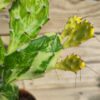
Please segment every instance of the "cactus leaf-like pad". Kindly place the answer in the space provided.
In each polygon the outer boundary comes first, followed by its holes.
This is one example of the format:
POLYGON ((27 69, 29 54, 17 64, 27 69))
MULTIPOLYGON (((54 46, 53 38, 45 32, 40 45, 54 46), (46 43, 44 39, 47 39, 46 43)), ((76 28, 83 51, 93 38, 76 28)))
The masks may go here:
POLYGON ((62 48, 62 46, 60 42, 59 37, 56 33, 55 35, 49 36, 46 35, 39 37, 38 38, 31 41, 30 42, 25 48, 21 48, 16 50, 16 51, 11 54, 10 54, 5 57, 5 64, 4 64, 6 69, 7 69, 9 70, 5 70, 5 78, 7 82, 10 82, 17 78, 19 78, 22 74, 23 76, 23 72, 25 75, 25 71, 26 72, 30 74, 27 74, 25 78, 31 78, 31 76, 34 78, 39 75, 44 74, 49 64, 50 67, 50 61, 55 64, 56 63, 52 61, 53 57, 55 57, 55 53, 61 50, 62 48))
POLYGON ((10 10, 10 37, 11 35, 10 40, 11 38, 9 49, 9 53, 13 52, 14 51, 19 47, 23 45, 27 42, 28 42, 37 36, 38 33, 43 25, 48 21, 49 9, 49 5, 48 0, 15 0, 15 2, 13 2, 13 4, 10 10))

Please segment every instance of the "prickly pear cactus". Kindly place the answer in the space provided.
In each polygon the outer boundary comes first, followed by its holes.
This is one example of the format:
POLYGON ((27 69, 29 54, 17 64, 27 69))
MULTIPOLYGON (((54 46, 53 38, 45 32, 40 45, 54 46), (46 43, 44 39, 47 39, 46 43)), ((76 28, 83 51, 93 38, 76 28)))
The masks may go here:
MULTIPOLYGON (((76 16, 69 18, 68 22, 63 31, 61 34, 53 33, 46 33, 43 35, 38 35, 39 32, 42 26, 48 21, 49 9, 49 4, 48 0, 14 0, 14 1, 10 10, 9 9, 10 21, 10 25, 9 23, 10 31, 10 44, 9 44, 7 52, 5 52, 5 49, 1 39, 0 40, 0 76, 2 80, 0 84, 0 100, 18 100, 18 88, 14 85, 14 81, 16 80, 23 79, 33 79, 38 77, 42 77, 45 73, 46 72, 54 69, 58 69, 67 71, 71 71, 75 73, 80 70, 86 67, 85 62, 78 56, 73 54, 68 56, 64 59, 59 62, 58 62, 60 54, 64 49, 70 47, 74 46, 78 46, 82 43, 91 38, 94 36, 94 31, 93 27, 88 21, 76 16)), ((1 9, 7 5, 11 1, 9 0, 0 0, 0 9, 1 9)))
POLYGON ((0 0, 0 11, 4 8, 9 5, 12 0, 0 0))
POLYGON ((71 17, 68 19, 68 20, 67 24, 66 24, 64 29, 61 34, 62 41, 66 36, 66 41, 65 39, 63 45, 64 47, 65 48, 71 47, 78 46, 82 43, 94 37, 94 30, 93 25, 86 20, 81 18, 82 17, 75 16, 71 17))
POLYGON ((36 37, 39 32, 41 28, 49 19, 48 17, 49 13, 49 5, 48 0, 15 0, 13 3, 13 4, 9 12, 10 12, 10 38, 9 53, 13 52, 14 51, 19 47, 23 45, 27 42, 31 40, 36 37))

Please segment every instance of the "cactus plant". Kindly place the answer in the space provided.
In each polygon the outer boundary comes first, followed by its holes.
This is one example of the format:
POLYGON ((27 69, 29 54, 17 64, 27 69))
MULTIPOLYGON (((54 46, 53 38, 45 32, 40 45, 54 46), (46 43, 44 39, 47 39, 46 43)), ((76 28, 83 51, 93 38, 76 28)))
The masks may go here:
POLYGON ((78 46, 82 43, 86 41, 94 36, 94 31, 93 27, 88 21, 76 16, 69 18, 68 22, 63 30, 60 34, 53 32, 55 33, 47 32, 49 33, 44 33, 44 35, 38 35, 38 33, 43 25, 48 21, 48 19, 49 5, 48 0, 15 0, 12 5, 12 6, 9 11, 10 15, 10 26, 9 24, 10 30, 10 43, 7 50, 5 50, 2 40, 0 38, 0 75, 1 79, 0 86, 0 99, 5 100, 18 100, 18 88, 14 85, 15 81, 15 80, 26 79, 32 79, 36 78, 41 77, 47 72, 54 69, 58 69, 68 71, 76 72, 86 67, 85 62, 78 56, 73 54, 66 57, 60 61, 58 61, 61 52, 66 48, 68 48, 74 46, 78 46))

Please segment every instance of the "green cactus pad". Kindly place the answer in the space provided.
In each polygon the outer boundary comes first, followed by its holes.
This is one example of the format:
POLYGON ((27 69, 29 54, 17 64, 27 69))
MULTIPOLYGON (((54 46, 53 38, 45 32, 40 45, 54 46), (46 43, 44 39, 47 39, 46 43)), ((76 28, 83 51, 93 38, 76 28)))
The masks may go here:
POLYGON ((44 74, 48 66, 53 65, 53 64, 52 63, 54 63, 55 65, 55 62, 53 62, 52 59, 56 56, 56 53, 62 49, 62 46, 60 42, 59 37, 57 34, 53 35, 55 34, 48 36, 46 33, 46 35, 39 37, 38 38, 31 41, 30 42, 27 46, 16 50, 16 51, 11 54, 10 54, 5 57, 5 61, 4 64, 6 69, 7 69, 9 70, 5 70, 5 76, 4 76, 7 82, 10 82, 18 78, 22 75, 26 73, 26 72, 30 74, 25 75, 29 78, 34 78, 34 77, 39 75, 44 74), (51 60, 52 62, 51 64, 51 60))
POLYGON ((11 38, 10 36, 11 41, 10 39, 9 53, 13 52, 14 51, 19 47, 22 45, 23 45, 27 42, 31 41, 32 39, 36 37, 39 32, 41 28, 49 19, 48 17, 49 13, 49 5, 48 0, 15 0, 15 2, 13 2, 13 4, 10 10, 10 34, 11 38))

